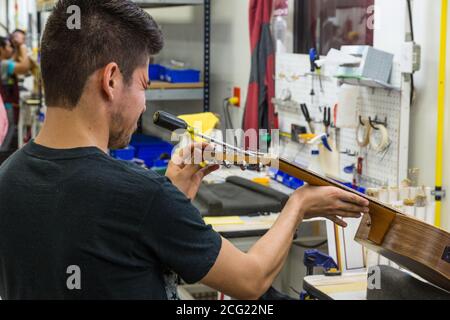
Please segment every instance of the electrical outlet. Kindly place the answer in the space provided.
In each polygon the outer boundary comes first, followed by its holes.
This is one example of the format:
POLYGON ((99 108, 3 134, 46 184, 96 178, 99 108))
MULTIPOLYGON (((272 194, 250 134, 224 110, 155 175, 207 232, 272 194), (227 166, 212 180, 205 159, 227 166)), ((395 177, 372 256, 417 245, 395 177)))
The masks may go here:
POLYGON ((237 107, 240 107, 241 105, 241 91, 240 87, 234 87, 233 90, 233 97, 238 99, 238 103, 234 105, 237 107))

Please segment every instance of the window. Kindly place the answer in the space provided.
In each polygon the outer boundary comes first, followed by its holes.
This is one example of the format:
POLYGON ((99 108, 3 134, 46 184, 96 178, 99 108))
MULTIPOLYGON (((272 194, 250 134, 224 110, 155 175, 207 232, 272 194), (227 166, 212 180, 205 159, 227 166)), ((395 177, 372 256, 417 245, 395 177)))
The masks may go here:
POLYGON ((373 45, 374 4, 374 0, 295 0, 295 8, 294 47, 295 53, 308 53, 311 48, 316 48, 321 55, 326 55, 331 48, 339 49, 343 45, 373 45))

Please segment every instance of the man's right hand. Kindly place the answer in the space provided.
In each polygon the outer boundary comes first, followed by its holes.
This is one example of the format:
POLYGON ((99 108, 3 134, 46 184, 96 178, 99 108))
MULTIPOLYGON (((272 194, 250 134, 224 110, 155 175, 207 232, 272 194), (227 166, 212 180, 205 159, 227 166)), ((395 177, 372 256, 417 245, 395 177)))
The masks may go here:
POLYGON ((291 200, 297 201, 303 212, 305 212, 303 219, 309 219, 319 217, 324 217, 343 227, 347 227, 347 223, 340 218, 360 218, 362 213, 369 213, 369 201, 352 193, 333 187, 318 187, 306 186, 299 189, 292 195, 291 200))

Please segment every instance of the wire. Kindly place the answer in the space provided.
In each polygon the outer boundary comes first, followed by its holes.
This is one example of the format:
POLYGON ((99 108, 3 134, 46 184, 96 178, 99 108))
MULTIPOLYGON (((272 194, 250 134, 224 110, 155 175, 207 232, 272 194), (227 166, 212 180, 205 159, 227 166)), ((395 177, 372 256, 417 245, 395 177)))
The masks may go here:
POLYGON ((414 31, 413 20, 412 9, 412 5, 411 0, 407 0, 408 9, 409 19, 410 26, 411 40, 414 41, 415 39, 414 31))
POLYGON ((290 287, 290 288, 295 294, 300 295, 301 293, 301 292, 297 290, 293 287, 290 287))
POLYGON ((370 143, 371 128, 368 120, 366 120, 362 123, 359 123, 356 132, 356 139, 359 146, 363 148, 368 146, 370 143))
POLYGON ((302 242, 298 241, 294 241, 293 244, 293 245, 306 249, 314 249, 319 248, 323 246, 328 243, 328 240, 326 240, 324 241, 316 244, 310 245, 308 245, 302 242))
POLYGON ((224 99, 223 105, 223 109, 225 118, 226 125, 226 129, 234 129, 233 124, 231 118, 231 114, 230 114, 228 106, 229 106, 229 99, 227 98, 228 99, 224 99))
MULTIPOLYGON (((407 2, 408 11, 410 28, 411 37, 411 41, 414 42, 415 40, 414 27, 412 9, 412 5, 411 0, 406 0, 407 2)), ((415 94, 415 83, 414 74, 412 74, 410 75, 411 85, 411 89, 410 100, 412 106, 414 98, 415 94)))
MULTIPOLYGON (((223 105, 225 118, 226 124, 226 129, 230 129, 234 132, 235 130, 231 116, 230 110, 229 107, 230 105, 229 98, 225 99, 223 105)), ((234 140, 235 146, 238 146, 238 141, 236 135, 234 135, 234 140)))

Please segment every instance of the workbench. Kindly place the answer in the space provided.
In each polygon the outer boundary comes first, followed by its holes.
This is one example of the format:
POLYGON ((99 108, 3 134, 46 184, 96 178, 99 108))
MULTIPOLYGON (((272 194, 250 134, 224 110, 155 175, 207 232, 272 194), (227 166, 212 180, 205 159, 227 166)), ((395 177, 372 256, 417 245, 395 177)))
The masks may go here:
POLYGON ((316 298, 320 300, 367 300, 367 272, 361 273, 349 273, 338 276, 326 276, 322 275, 308 276, 304 278, 303 286, 305 290, 311 294, 316 298))
MULTIPOLYGON (((303 263, 303 257, 305 249, 302 245, 310 246, 314 247, 317 244, 322 244, 319 248, 322 252, 327 250, 326 242, 327 238, 326 229, 326 220, 321 218, 304 221, 299 227, 296 238, 295 238, 286 263, 282 271, 274 284, 275 288, 295 298, 299 298, 298 294, 294 291, 302 291, 303 285, 303 279, 306 274, 306 269, 303 263)), ((237 217, 206 218, 206 222, 211 225, 220 234, 243 252, 247 252, 261 237, 269 231, 278 218, 279 212, 266 215, 245 216, 237 217)), ((266 173, 260 173, 252 171, 243 171, 238 168, 218 170, 204 179, 208 183, 219 183, 224 182, 229 176, 239 176, 249 180, 256 178, 266 177, 266 173)), ((289 195, 295 191, 273 180, 271 180, 270 187, 276 190, 289 195)))
POLYGON ((308 276, 304 278, 303 286, 304 290, 317 299, 322 300, 450 300, 450 293, 443 290, 429 283, 408 271, 390 267, 384 265, 378 267, 379 273, 378 285, 374 279, 369 280, 368 272, 350 273, 345 273, 340 276, 328 276, 322 275, 308 276), (368 282, 372 284, 373 288, 369 288, 368 282))

